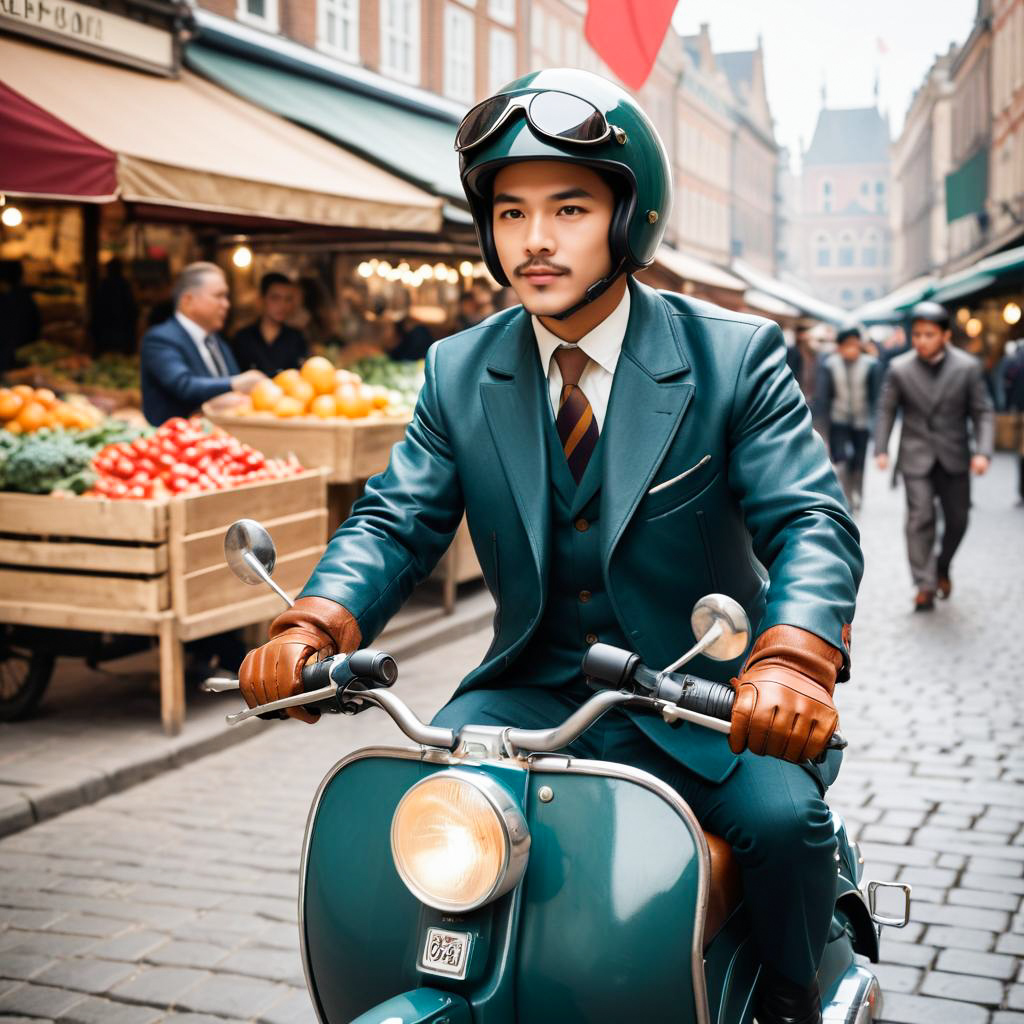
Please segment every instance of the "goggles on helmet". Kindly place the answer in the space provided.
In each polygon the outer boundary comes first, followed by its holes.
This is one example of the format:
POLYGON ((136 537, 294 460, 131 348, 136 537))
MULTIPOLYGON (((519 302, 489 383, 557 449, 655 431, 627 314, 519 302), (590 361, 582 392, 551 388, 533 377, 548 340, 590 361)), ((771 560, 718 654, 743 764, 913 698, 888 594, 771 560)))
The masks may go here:
POLYGON ((517 111, 522 110, 530 126, 537 134, 557 141, 579 145, 595 145, 603 142, 613 135, 620 144, 626 141, 625 131, 609 124, 604 114, 589 102, 571 94, 552 90, 545 90, 526 94, 494 96, 476 105, 465 116, 456 134, 455 149, 461 154, 488 139, 517 111))

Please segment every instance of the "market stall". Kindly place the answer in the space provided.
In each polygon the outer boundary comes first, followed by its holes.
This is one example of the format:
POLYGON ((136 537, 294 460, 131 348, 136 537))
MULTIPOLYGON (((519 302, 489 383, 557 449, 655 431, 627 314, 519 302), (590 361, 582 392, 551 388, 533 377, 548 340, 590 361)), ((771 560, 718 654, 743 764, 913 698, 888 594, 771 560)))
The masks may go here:
POLYGON ((0 390, 0 545, 0 712, 11 719, 29 713, 47 685, 56 645, 37 629, 62 630, 61 653, 72 653, 67 637, 79 632, 156 637, 160 656, 161 719, 168 734, 180 732, 184 719, 184 643, 268 620, 280 610, 279 598, 268 592, 252 593, 224 564, 223 539, 226 528, 238 518, 260 518, 271 532, 278 547, 277 582, 288 592, 296 593, 307 580, 326 543, 327 520, 324 473, 302 469, 297 460, 273 460, 219 430, 208 431, 200 422, 170 421, 157 432, 109 419, 78 427, 36 425, 36 409, 58 401, 53 395, 0 390))

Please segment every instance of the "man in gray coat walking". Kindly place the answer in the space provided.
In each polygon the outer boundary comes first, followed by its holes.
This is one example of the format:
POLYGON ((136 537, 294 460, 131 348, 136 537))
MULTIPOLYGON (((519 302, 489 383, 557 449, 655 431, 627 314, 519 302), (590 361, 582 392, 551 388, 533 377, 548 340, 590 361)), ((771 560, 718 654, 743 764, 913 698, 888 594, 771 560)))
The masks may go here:
POLYGON ((893 360, 883 383, 878 410, 875 439, 876 463, 884 470, 889 464, 887 449, 897 410, 902 414, 903 425, 896 467, 903 477, 907 502, 906 537, 911 570, 917 590, 915 611, 932 610, 936 593, 945 599, 951 595, 950 564, 968 526, 971 472, 979 476, 988 469, 994 442, 994 412, 978 360, 952 346, 949 313, 936 302, 920 302, 910 312, 912 350, 893 360), (936 502, 941 505, 944 525, 942 538, 936 555, 936 502), (973 427, 974 455, 968 432, 968 419, 973 427))

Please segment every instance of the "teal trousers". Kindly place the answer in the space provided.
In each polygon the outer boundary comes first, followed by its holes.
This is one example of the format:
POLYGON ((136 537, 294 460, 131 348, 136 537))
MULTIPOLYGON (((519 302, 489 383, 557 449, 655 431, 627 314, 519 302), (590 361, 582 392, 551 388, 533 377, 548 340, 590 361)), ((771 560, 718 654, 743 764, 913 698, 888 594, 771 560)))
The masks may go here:
MULTIPOLYGON (((612 710, 565 751, 573 756, 627 764, 648 772, 674 788, 692 808, 704 829, 727 840, 741 869, 745 900, 761 961, 798 985, 810 986, 825 948, 832 917, 836 890, 836 843, 831 815, 818 781, 797 764, 744 752, 737 767, 722 784, 712 784, 696 776, 653 744, 621 711, 612 710)), ((434 724, 457 729, 467 723, 539 729, 559 724, 591 694, 581 685, 558 689, 527 687, 473 690, 457 696, 435 716, 434 724)))

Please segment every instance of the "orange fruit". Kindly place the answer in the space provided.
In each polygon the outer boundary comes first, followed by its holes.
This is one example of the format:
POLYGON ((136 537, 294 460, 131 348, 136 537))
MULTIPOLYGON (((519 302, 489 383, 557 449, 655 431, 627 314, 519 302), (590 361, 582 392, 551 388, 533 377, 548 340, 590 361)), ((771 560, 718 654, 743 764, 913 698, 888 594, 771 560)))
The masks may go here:
POLYGON ((361 377, 354 372, 346 369, 336 369, 335 376, 336 386, 347 384, 353 384, 361 382, 361 377))
POLYGON ((321 394, 314 397, 309 408, 309 412, 318 417, 326 419, 332 418, 337 415, 336 403, 333 395, 327 394, 328 395, 321 394))
POLYGON ((4 388, 0 390, 0 420, 6 421, 12 419, 18 414, 24 403, 24 399, 19 395, 7 388, 4 388))
POLYGON ((334 391, 336 384, 335 369, 332 363, 323 356, 313 356, 304 363, 300 371, 301 377, 310 384, 317 395, 329 395, 334 391))
POLYGON ((5 429, 12 434, 23 434, 23 429, 16 419, 5 424, 5 429))
POLYGON ((40 388, 35 390, 34 400, 49 409, 53 408, 57 401, 55 393, 50 388, 40 388))
POLYGON ((299 370, 293 368, 289 368, 281 371, 273 377, 273 382, 287 392, 286 384, 300 378, 299 370))
POLYGON ((302 377, 298 377, 288 381, 283 388, 286 395, 291 397, 300 402, 304 410, 308 407, 315 395, 314 386, 302 377))
POLYGON ((273 411, 276 416, 282 418, 289 418, 303 415, 305 408, 304 404, 292 396, 284 395, 278 401, 275 406, 273 411))
POLYGON ((42 404, 32 401, 28 401, 18 414, 16 421, 25 432, 32 432, 39 429, 47 423, 48 417, 48 411, 42 404))
POLYGON ((284 396, 284 392, 280 386, 273 381, 268 379, 257 384, 250 393, 252 409, 258 411, 272 411, 280 399, 284 396))
POLYGON ((34 398, 35 390, 32 386, 21 384, 12 388, 13 393, 19 396, 25 401, 30 401, 34 398))
POLYGON ((374 387, 369 389, 369 395, 373 409, 384 409, 389 405, 390 401, 388 390, 385 386, 374 387))
POLYGON ((361 418, 367 416, 373 408, 371 400, 355 388, 351 386, 341 386, 335 393, 335 403, 339 414, 348 418, 361 418))

